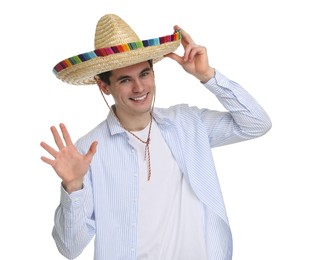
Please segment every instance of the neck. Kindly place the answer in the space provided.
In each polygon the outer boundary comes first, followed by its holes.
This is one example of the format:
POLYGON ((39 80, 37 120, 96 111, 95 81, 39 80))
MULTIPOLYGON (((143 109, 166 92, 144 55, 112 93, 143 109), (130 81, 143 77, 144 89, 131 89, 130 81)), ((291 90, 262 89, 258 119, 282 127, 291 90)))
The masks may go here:
POLYGON ((110 110, 114 115, 120 123, 123 128, 128 131, 139 131, 145 128, 151 121, 152 117, 152 113, 155 101, 155 94, 153 98, 153 103, 151 109, 151 111, 143 113, 144 114, 135 115, 131 115, 127 114, 126 116, 121 113, 118 114, 118 112, 115 105, 109 106, 109 105, 101 89, 99 88, 101 94, 106 104, 110 110))
POLYGON ((143 129, 150 123, 151 117, 151 112, 147 112, 142 115, 143 114, 135 115, 123 115, 122 113, 118 113, 118 112, 115 106, 112 106, 112 109, 115 115, 118 119, 123 128, 124 128, 129 131, 139 131, 143 129))

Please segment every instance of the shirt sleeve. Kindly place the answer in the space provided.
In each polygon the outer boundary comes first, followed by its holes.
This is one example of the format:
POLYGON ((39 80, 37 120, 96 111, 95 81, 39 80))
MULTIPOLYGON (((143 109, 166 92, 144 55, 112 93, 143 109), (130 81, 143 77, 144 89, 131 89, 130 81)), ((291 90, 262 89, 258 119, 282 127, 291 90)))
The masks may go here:
POLYGON ((208 127, 211 145, 212 147, 225 145, 255 138, 263 135, 270 130, 272 124, 268 115, 258 102, 243 88, 237 83, 227 78, 216 69, 215 77, 207 81, 209 82, 202 84, 214 94, 227 111, 226 112, 222 112, 210 110, 204 110, 201 115, 203 120, 208 123, 208 127))
POLYGON ((92 239, 95 233, 95 224, 90 207, 92 204, 91 195, 87 186, 84 184, 81 190, 68 194, 62 186, 61 187, 60 203, 56 210, 54 218, 54 225, 52 235, 59 251, 62 255, 69 259, 73 259, 80 255, 84 249, 92 239))

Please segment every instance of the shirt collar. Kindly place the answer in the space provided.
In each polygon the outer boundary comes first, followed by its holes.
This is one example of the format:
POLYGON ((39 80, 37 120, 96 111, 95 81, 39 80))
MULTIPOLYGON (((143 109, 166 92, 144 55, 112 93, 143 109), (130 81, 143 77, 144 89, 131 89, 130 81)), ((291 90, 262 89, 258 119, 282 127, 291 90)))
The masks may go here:
MULTIPOLYGON (((110 110, 108 115, 107 118, 107 123, 110 130, 111 135, 112 135, 123 133, 127 131, 122 127, 120 123, 117 119, 113 112, 110 110)), ((162 112, 162 109, 158 108, 154 108, 153 111, 153 117, 154 119, 158 125, 168 126, 173 124, 173 123, 169 118, 169 117, 162 112)))
POLYGON ((117 119, 113 112, 110 110, 108 115, 107 118, 107 124, 110 131, 111 135, 113 135, 125 132, 125 130, 121 125, 119 121, 117 119))

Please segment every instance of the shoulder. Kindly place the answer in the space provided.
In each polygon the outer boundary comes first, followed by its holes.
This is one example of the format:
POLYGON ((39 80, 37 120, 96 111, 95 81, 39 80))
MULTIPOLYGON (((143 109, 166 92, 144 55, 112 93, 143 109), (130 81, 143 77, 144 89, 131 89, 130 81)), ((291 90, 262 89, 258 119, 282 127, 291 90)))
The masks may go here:
POLYGON ((96 141, 100 141, 100 140, 105 138, 105 137, 108 133, 107 121, 105 120, 104 120, 90 131, 76 141, 75 146, 81 151, 87 151, 92 143, 92 142, 96 141))
POLYGON ((191 106, 188 104, 176 104, 178 105, 171 106, 167 108, 154 108, 154 112, 159 118, 166 119, 173 121, 181 119, 190 118, 196 118, 200 115, 201 111, 197 106, 191 106))

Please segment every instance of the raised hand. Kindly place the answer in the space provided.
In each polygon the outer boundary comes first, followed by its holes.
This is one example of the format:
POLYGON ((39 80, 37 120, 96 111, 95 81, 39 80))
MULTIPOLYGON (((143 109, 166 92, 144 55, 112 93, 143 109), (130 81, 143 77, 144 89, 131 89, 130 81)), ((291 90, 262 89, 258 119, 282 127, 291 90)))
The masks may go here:
POLYGON ((63 136, 63 141, 55 126, 52 126, 51 129, 55 142, 59 150, 58 151, 53 148, 44 142, 39 143, 54 159, 50 159, 44 156, 41 157, 42 161, 52 166, 56 173, 62 180, 63 187, 70 193, 77 190, 82 189, 83 179, 87 171, 93 157, 96 151, 97 142, 96 141, 92 143, 87 153, 84 155, 78 152, 78 151, 72 142, 71 138, 64 124, 60 124, 60 128, 63 136))
POLYGON ((175 25, 174 28, 175 31, 179 30, 182 34, 181 42, 184 49, 184 55, 180 56, 175 53, 171 53, 164 56, 171 58, 180 64, 183 68, 186 71, 194 76, 202 82, 207 82, 210 78, 214 77, 214 70, 209 64, 207 52, 206 47, 202 46, 196 44, 189 34, 177 25, 175 25))

